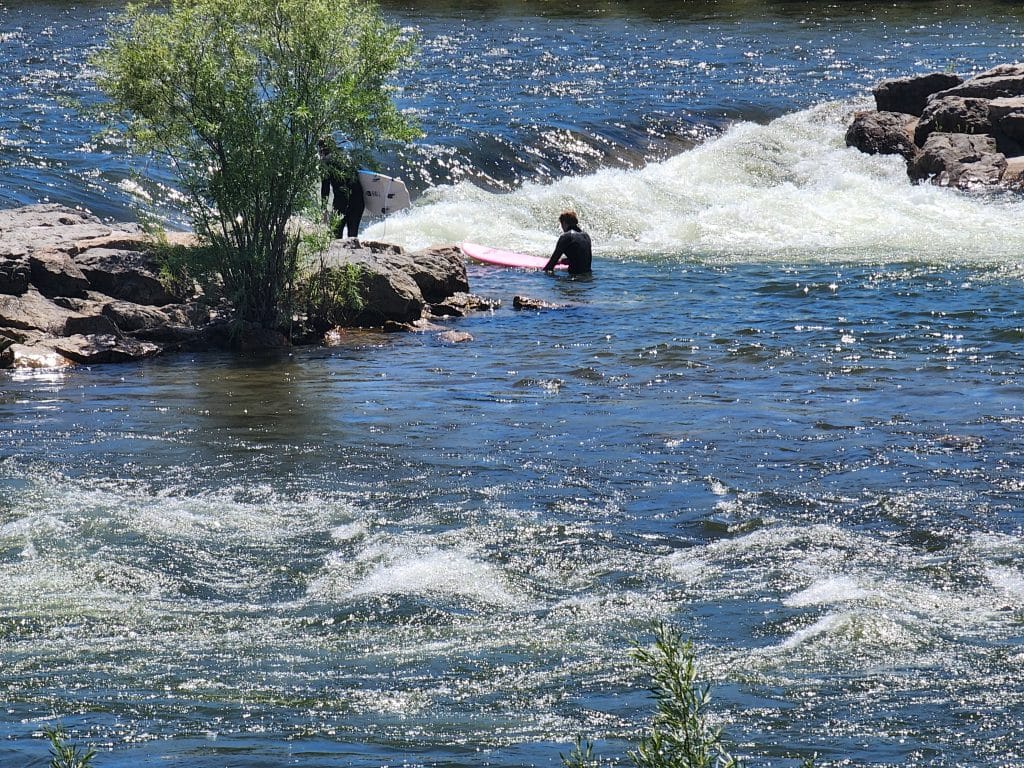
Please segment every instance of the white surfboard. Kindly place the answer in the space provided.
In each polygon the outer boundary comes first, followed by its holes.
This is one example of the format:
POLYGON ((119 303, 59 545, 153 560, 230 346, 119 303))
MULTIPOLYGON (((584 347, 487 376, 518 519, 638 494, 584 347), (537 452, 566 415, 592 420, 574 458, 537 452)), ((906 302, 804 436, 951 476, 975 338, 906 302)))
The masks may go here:
POLYGON ((370 215, 385 216, 411 206, 410 195, 404 183, 399 179, 367 170, 359 170, 359 177, 364 193, 365 212, 370 215))

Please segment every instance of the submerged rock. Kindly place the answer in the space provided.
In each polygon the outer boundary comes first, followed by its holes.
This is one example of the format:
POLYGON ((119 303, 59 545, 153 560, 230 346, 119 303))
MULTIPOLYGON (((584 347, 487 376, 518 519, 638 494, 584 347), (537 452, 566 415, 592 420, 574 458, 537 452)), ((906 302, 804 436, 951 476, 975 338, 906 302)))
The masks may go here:
POLYGON ((437 334, 437 340, 443 343, 451 345, 470 342, 474 340, 473 336, 467 332, 452 330, 448 330, 437 334))
POLYGON ((501 306, 501 301, 497 299, 492 299, 465 292, 457 292, 439 302, 430 305, 429 309, 432 315, 439 317, 462 317, 475 312, 489 312, 495 310, 501 306))
POLYGON ((562 308, 564 306, 525 296, 516 295, 513 299, 513 308, 517 310, 536 310, 557 309, 562 308))

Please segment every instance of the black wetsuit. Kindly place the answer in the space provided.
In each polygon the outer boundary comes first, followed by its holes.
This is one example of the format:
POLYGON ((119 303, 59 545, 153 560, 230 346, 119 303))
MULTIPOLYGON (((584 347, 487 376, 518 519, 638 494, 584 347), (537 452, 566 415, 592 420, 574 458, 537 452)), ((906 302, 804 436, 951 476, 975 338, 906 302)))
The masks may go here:
POLYGON ((545 267, 546 271, 553 270, 561 257, 565 256, 568 263, 569 274, 574 275, 588 274, 591 272, 592 254, 591 240, 589 235, 577 228, 565 232, 559 237, 553 254, 545 267))
POLYGON ((365 204, 363 190, 357 170, 353 167, 342 164, 335 155, 331 154, 323 162, 323 171, 321 187, 321 197, 325 200, 333 189, 333 207, 339 219, 335 232, 335 237, 342 238, 347 227, 349 237, 357 237, 360 223, 365 204))

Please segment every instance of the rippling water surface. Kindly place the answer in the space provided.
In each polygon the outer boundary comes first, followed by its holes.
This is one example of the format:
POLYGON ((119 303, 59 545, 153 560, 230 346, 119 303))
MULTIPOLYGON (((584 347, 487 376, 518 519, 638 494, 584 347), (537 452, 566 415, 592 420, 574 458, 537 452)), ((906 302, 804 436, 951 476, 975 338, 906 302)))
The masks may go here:
MULTIPOLYGON (((297 350, 279 358, 187 356, 59 373, 3 374, 0 395, 0 763, 45 765, 44 726, 58 721, 105 766, 555 765, 577 733, 597 737, 599 752, 619 760, 652 708, 625 656, 657 618, 674 621, 693 639, 715 693, 715 719, 750 765, 795 765, 801 755, 858 765, 1023 765, 1024 449, 1021 199, 908 186, 901 161, 863 156, 842 145, 846 121, 875 79, 929 68, 970 70, 1021 57, 1022 21, 1016 5, 737 3, 602 4, 573 17, 541 3, 383 5, 388 15, 421 33, 422 66, 403 87, 403 106, 419 112, 428 136, 414 149, 381 157, 408 177, 418 199, 410 213, 371 225, 368 235, 412 246, 471 239, 545 253, 559 209, 575 206, 597 242, 596 278, 585 283, 470 266, 473 291, 504 300, 500 310, 457 321, 475 340, 451 347, 428 335, 353 334, 334 347, 297 350), (540 314, 510 309, 518 293, 566 306, 540 314)), ((150 198, 168 222, 179 222, 172 179, 155 166, 136 179, 117 147, 94 144, 91 126, 52 97, 94 98, 84 57, 117 4, 6 3, 0 4, 0 198, 6 206, 51 199, 130 219, 136 197, 150 198)))

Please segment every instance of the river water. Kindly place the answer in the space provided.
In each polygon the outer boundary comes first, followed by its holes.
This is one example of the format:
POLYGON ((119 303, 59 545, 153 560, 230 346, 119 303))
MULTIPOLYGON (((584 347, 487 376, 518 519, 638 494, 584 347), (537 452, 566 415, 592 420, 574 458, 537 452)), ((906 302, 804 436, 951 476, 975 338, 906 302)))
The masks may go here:
MULTIPOLYGON (((619 763, 653 708, 627 652, 663 619, 694 640, 728 744, 751 765, 791 765, 816 752, 822 765, 1024 766, 1024 408, 1021 198, 909 186, 901 160, 864 156, 843 146, 845 123, 880 78, 927 70, 973 71, 1024 58, 1024 13, 1015 3, 602 3, 564 14, 548 3, 384 3, 385 14, 420 34, 421 66, 402 83, 401 106, 417 113, 427 135, 416 147, 381 158, 408 179, 417 201, 409 214, 371 223, 366 235, 414 247, 469 239, 543 254, 553 244, 557 212, 572 205, 596 240, 595 279, 583 282, 470 266, 472 290, 504 301, 500 309, 452 323, 474 341, 450 347, 427 335, 352 334, 337 346, 297 350, 277 358, 188 355, 54 373, 2 373, 0 390, 0 763, 45 766, 44 726, 60 722, 74 741, 98 747, 97 766, 555 765, 577 734, 596 739, 598 752, 619 763), (514 312, 516 293, 566 305, 555 312, 514 312)), ((159 167, 134 167, 64 101, 96 98, 85 59, 118 3, 0 2, 0 205, 51 200, 130 220, 141 200, 172 226, 182 223, 172 177, 159 167)))

